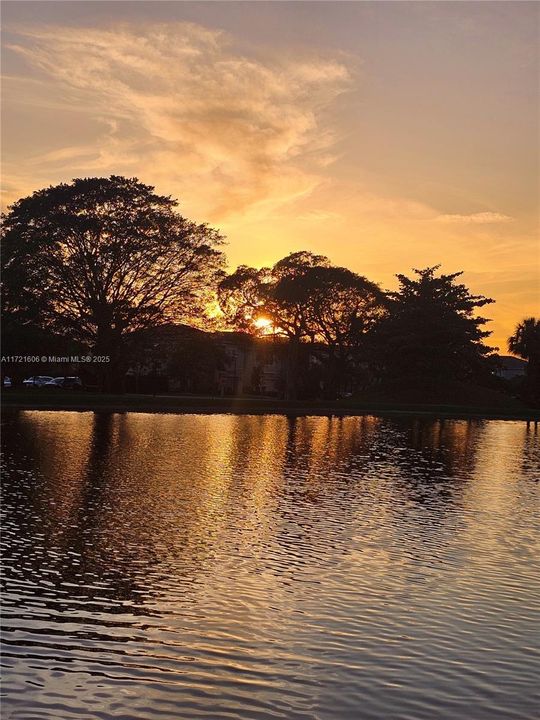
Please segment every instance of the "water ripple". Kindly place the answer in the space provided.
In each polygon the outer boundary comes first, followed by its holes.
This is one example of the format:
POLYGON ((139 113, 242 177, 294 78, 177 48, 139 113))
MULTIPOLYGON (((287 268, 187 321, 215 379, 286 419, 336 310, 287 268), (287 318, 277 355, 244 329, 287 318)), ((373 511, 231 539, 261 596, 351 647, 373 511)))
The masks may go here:
POLYGON ((394 720, 531 720, 538 717, 540 664, 539 621, 540 444, 535 430, 520 422, 393 420, 374 418, 289 418, 273 416, 188 416, 31 412, 6 413, 3 423, 2 582, 3 591, 2 712, 10 720, 173 720, 179 719, 394 720))

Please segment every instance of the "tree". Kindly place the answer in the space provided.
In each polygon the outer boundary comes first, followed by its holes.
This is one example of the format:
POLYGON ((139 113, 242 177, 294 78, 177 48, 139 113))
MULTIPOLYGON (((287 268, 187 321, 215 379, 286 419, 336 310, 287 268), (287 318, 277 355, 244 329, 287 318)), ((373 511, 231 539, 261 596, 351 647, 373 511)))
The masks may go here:
POLYGON ((177 211, 177 201, 155 194, 153 187, 140 183, 137 179, 112 176, 108 178, 84 178, 41 190, 13 204, 4 219, 2 267, 4 311, 21 323, 36 322, 79 341, 98 355, 110 355, 113 367, 119 367, 126 339, 134 331, 173 320, 184 320, 202 311, 209 292, 221 276, 224 257, 219 248, 223 240, 218 232, 204 224, 196 224, 183 218, 177 211))
POLYGON ((313 254, 307 251, 300 251, 291 254, 279 261, 271 268, 263 268, 259 270, 245 266, 240 266, 220 283, 218 294, 220 306, 228 322, 238 330, 255 333, 257 329, 256 322, 259 317, 264 316, 270 320, 275 333, 286 337, 295 343, 310 337, 310 330, 306 313, 307 307, 306 287, 301 281, 308 270, 315 267, 329 266, 329 261, 326 257, 313 254))
POLYGON ((296 398, 298 386, 299 362, 302 342, 321 343, 327 346, 326 358, 332 367, 332 383, 337 391, 340 377, 345 371, 346 357, 359 345, 359 341, 381 311, 382 294, 376 285, 349 270, 331 265, 329 258, 304 251, 289 254, 271 268, 255 269, 242 266, 221 282, 219 290, 220 304, 230 323, 239 329, 255 334, 257 317, 263 316, 269 319, 275 333, 288 339, 288 359, 286 371, 286 397, 296 398))
POLYGON ((220 282, 218 289, 218 298, 220 307, 228 323, 238 330, 250 333, 255 333, 257 318, 264 312, 266 296, 265 291, 265 279, 269 272, 266 268, 261 270, 242 265, 220 282))
POLYGON ((494 348, 487 347, 482 340, 491 333, 482 328, 489 320, 474 315, 476 308, 484 306, 494 301, 481 295, 472 295, 466 286, 456 281, 463 272, 436 275, 439 266, 414 271, 416 277, 410 278, 402 274, 398 275, 399 290, 387 293, 387 315, 375 329, 371 337, 373 357, 381 375, 385 377, 413 376, 464 379, 487 371, 487 358, 494 348))
POLYGON ((300 281, 306 286, 306 292, 309 321, 315 341, 322 343, 328 348, 328 389, 334 395, 340 395, 352 370, 358 367, 365 358, 365 340, 384 314, 384 295, 376 284, 345 268, 332 266, 310 268, 300 281))
POLYGON ((220 305, 228 322, 235 328, 253 334, 257 333, 257 319, 264 316, 268 319, 275 335, 284 336, 288 341, 288 349, 285 376, 285 397, 290 400, 297 397, 299 365, 300 343, 310 337, 307 314, 307 301, 305 290, 300 280, 308 268, 312 268, 318 264, 329 264, 328 259, 305 251, 289 254, 272 267, 258 270, 244 266, 240 267, 220 283, 218 294, 220 305))
POLYGON ((536 404, 540 404, 540 320, 530 316, 517 324, 514 334, 508 340, 508 347, 509 351, 528 361, 527 370, 527 377, 524 389, 524 393, 525 399, 536 404))
POLYGON ((203 393, 212 393, 216 391, 216 375, 218 370, 222 369, 226 361, 226 354, 218 338, 212 333, 206 332, 191 326, 176 324, 169 324, 150 328, 135 333, 131 339, 129 356, 130 368, 128 372, 131 387, 137 392, 160 387, 169 387, 171 383, 175 391, 203 393))

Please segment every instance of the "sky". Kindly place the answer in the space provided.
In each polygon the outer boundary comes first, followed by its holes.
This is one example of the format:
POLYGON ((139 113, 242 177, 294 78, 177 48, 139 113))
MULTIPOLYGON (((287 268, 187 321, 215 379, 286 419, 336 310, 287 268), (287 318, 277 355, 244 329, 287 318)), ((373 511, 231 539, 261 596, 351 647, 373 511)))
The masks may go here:
POLYGON ((179 209, 187 218, 215 226, 226 235, 229 264, 270 265, 291 251, 304 249, 325 255, 391 290, 398 285, 394 274, 441 263, 443 272, 464 271, 463 280, 474 292, 494 298, 496 303, 483 309, 494 335, 488 341, 506 350, 506 340, 520 319, 540 312, 539 161, 540 4, 533 2, 162 2, 158 1, 2 2, 2 207, 40 188, 82 176, 132 175, 179 200, 179 209))

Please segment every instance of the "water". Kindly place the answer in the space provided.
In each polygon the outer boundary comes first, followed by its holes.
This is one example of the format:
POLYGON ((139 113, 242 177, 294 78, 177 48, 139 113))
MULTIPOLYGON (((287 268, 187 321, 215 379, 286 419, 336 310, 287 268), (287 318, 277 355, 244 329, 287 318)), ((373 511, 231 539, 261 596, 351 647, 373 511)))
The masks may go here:
POLYGON ((531 720, 539 716, 538 678, 540 674, 539 609, 540 447, 538 435, 523 422, 310 418, 35 412, 5 414, 3 424, 3 718, 11 720, 181 719, 392 720, 531 720))

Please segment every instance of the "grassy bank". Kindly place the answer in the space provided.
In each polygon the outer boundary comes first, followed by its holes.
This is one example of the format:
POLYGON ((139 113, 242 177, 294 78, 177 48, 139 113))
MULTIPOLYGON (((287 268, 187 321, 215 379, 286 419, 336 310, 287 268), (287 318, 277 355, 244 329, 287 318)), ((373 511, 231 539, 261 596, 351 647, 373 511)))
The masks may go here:
POLYGON ((246 414, 329 415, 341 416, 370 414, 383 415, 425 415, 435 417, 540 420, 540 410, 527 408, 509 397, 507 403, 469 405, 448 403, 404 402, 392 402, 386 399, 351 399, 335 401, 306 401, 288 402, 275 399, 250 397, 226 398, 205 396, 145 395, 137 394, 114 395, 80 392, 54 391, 41 389, 21 390, 12 389, 3 393, 2 404, 3 409, 63 410, 118 412, 194 413, 203 414, 225 413, 246 414))

